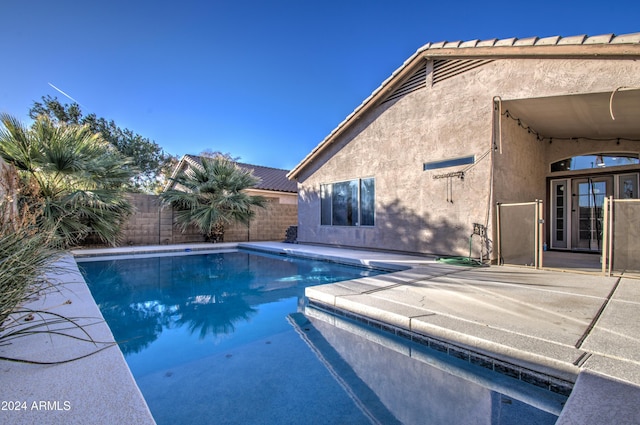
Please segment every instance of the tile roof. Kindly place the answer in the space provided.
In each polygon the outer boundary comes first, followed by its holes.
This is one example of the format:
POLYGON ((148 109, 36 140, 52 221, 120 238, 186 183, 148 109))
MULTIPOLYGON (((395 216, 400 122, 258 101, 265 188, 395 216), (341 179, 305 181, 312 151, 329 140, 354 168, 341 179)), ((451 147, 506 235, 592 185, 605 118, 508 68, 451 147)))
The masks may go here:
POLYGON ((258 189, 297 193, 297 182, 287 179, 288 170, 285 170, 262 166, 241 163, 237 163, 240 167, 253 170, 253 174, 261 179, 261 182, 255 187, 258 189))
POLYGON ((515 38, 481 40, 457 41, 452 42, 444 41, 433 43, 428 43, 418 49, 417 53, 435 49, 453 49, 451 48, 463 49, 481 47, 498 47, 521 46, 538 46, 563 45, 616 44, 640 44, 640 32, 637 33, 619 35, 609 34, 591 36, 583 35, 564 37, 558 36, 546 37, 542 38, 536 37, 531 37, 519 39, 515 38))
MULTIPOLYGON (((243 169, 252 170, 254 175, 262 180, 255 186, 255 189, 283 192, 297 193, 297 184, 295 181, 287 179, 288 170, 274 168, 237 162, 235 163, 243 169)), ((185 160, 191 163, 201 164, 201 157, 193 155, 185 155, 181 163, 185 160)))
POLYGON ((640 32, 621 35, 609 34, 592 36, 582 35, 565 37, 557 36, 540 38, 536 37, 480 40, 428 43, 422 46, 397 69, 368 97, 350 114, 298 164, 289 172, 288 177, 295 180, 304 168, 314 160, 317 155, 321 152, 364 111, 376 104, 376 100, 385 95, 396 82, 406 77, 406 73, 414 67, 418 62, 426 58, 481 57, 486 58, 506 56, 523 57, 540 57, 544 56, 543 52, 551 53, 559 56, 584 54, 590 57, 607 58, 605 49, 610 50, 612 56, 620 55, 635 58, 640 57, 640 32), (595 48, 599 48, 597 52, 587 52, 595 48), (625 46, 634 46, 626 50, 625 46))

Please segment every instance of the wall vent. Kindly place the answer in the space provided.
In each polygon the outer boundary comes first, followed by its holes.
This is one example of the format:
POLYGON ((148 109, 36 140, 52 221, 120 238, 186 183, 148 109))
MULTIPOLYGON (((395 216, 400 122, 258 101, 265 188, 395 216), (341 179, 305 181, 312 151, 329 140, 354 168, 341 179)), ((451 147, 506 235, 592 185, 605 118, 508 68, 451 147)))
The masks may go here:
POLYGON ((446 59, 442 60, 434 60, 433 83, 434 84, 476 68, 491 62, 493 60, 453 60, 446 59))
POLYGON ((410 77, 397 89, 390 95, 385 99, 383 103, 399 98, 407 94, 422 88, 426 87, 426 60, 421 67, 410 77))

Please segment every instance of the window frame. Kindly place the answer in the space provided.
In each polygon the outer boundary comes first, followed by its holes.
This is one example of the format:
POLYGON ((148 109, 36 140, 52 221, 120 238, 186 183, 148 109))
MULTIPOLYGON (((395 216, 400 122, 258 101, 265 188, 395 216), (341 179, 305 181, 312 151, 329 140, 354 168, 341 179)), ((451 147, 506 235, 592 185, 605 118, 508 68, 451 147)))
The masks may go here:
POLYGON ((331 227, 375 227, 376 218, 375 197, 375 177, 366 177, 320 184, 320 225, 331 227), (356 187, 355 195, 357 199, 353 201, 353 190, 350 198, 348 193, 346 199, 343 203, 346 209, 345 217, 340 217, 336 217, 336 206, 339 205, 337 199, 335 199, 336 188, 342 186, 348 188, 352 187, 354 184, 356 187), (366 204, 363 204, 363 183, 371 181, 371 189, 372 194, 365 200, 366 204), (365 217, 367 224, 363 224, 363 217, 365 217), (353 209, 357 209, 356 214, 353 214, 353 209), (339 219, 344 218, 344 221, 339 219))
POLYGON ((458 166, 465 165, 475 164, 476 160, 474 154, 469 156, 459 157, 446 159, 435 161, 427 162, 423 163, 423 171, 428 171, 458 166))
POLYGON ((633 153, 600 152, 600 153, 583 154, 565 158, 561 160, 550 163, 550 172, 554 173, 574 171, 598 170, 629 166, 636 166, 640 165, 640 155, 633 153), (628 163, 622 163, 624 159, 628 160, 628 163))

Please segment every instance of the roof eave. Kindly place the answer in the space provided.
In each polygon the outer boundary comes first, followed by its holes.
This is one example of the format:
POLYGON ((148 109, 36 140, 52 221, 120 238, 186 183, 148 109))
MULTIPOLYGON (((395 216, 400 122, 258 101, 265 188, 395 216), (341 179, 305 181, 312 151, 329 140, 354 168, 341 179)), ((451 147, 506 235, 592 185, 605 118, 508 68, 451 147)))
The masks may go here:
POLYGON ((170 190, 174 187, 175 183, 175 179, 180 171, 184 168, 184 164, 188 164, 192 166, 200 166, 193 156, 186 153, 180 160, 177 165, 174 169, 170 177, 168 182, 163 189, 163 192, 170 190))
POLYGON ((554 45, 532 46, 518 46, 458 48, 434 48, 424 51, 421 56, 426 59, 503 59, 514 58, 525 59, 532 58, 541 59, 548 58, 559 59, 563 58, 578 59, 640 59, 640 44, 594 44, 590 45, 580 44, 578 45, 554 45))
POLYGON ((252 188, 247 190, 257 193, 263 193, 267 195, 282 195, 297 196, 297 192, 278 190, 274 189, 256 188, 252 188))
POLYGON ((321 142, 298 164, 287 174, 287 178, 291 180, 297 179, 303 169, 310 163, 343 133, 349 128, 350 124, 358 120, 368 109, 391 91, 392 91, 397 82, 403 79, 417 66, 424 60, 422 54, 424 47, 417 51, 408 59, 368 97, 349 115, 321 142))
POLYGON ((476 45, 472 47, 461 47, 457 43, 452 47, 445 47, 439 48, 431 44, 425 45, 413 55, 385 81, 300 162, 286 176, 292 181, 299 177, 303 169, 309 165, 355 122, 382 98, 388 94, 410 72, 425 59, 506 59, 510 58, 527 59, 533 58, 574 59, 640 59, 640 44, 636 43, 622 44, 613 44, 521 45, 498 46, 494 45, 485 47, 476 45))

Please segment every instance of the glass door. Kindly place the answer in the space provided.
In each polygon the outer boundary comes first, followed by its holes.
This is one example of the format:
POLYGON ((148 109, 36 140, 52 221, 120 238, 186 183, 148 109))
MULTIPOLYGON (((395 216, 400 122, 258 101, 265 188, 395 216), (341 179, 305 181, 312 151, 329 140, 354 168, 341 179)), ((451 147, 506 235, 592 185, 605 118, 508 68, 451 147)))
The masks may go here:
POLYGON ((638 173, 632 173, 630 174, 625 174, 617 176, 618 180, 618 194, 617 198, 622 199, 638 199, 638 173))
POLYGON ((613 189, 613 179, 610 175, 605 177, 596 177, 580 179, 576 179, 572 181, 572 249, 595 251, 601 251, 603 224, 602 220, 603 216, 603 206, 605 197, 612 195, 613 189))
POLYGON ((568 218, 567 214, 568 206, 567 198, 569 193, 567 180, 557 180, 551 182, 551 206, 552 210, 551 229, 551 248, 555 248, 564 249, 568 248, 568 231, 567 233, 568 218))

